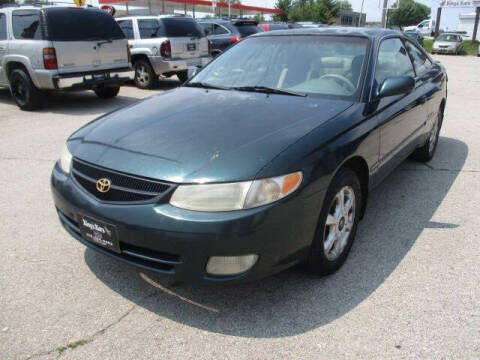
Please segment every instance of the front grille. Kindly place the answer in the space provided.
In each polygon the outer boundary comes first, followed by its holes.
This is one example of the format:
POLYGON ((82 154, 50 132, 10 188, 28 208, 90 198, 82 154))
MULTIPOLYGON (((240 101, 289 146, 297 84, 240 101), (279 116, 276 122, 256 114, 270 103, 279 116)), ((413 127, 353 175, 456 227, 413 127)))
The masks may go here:
POLYGON ((155 199, 166 193, 172 186, 166 183, 119 172, 87 163, 78 159, 72 159, 72 174, 76 181, 87 191, 98 199, 103 201, 112 202, 143 202, 155 199), (103 193, 98 191, 96 185, 97 181, 102 178, 110 179, 111 185, 110 190, 103 193))

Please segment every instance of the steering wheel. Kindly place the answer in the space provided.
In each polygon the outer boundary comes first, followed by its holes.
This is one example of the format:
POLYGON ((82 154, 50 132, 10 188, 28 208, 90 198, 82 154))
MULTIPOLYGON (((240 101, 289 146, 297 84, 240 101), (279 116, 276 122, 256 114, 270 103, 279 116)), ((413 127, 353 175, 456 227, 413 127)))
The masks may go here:
POLYGON ((331 74, 327 74, 323 75, 319 78, 319 80, 325 78, 332 78, 337 80, 341 80, 342 83, 347 85, 348 91, 349 89, 352 93, 355 92, 356 88, 350 80, 345 77, 344 76, 332 73, 331 74))

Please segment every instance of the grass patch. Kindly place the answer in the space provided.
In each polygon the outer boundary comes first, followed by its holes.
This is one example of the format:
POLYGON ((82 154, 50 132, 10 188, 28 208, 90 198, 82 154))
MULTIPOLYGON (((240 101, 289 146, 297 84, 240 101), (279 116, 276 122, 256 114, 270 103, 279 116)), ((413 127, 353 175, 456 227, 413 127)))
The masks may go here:
MULTIPOLYGON (((479 43, 478 41, 465 40, 463 43, 463 46, 461 51, 460 54, 463 55, 477 56, 478 53, 479 43)), ((433 52, 432 51, 433 43, 433 39, 429 39, 425 38, 424 41, 424 49, 429 53, 433 52)))
POLYGON ((74 349, 77 347, 90 343, 93 339, 83 339, 85 340, 80 340, 70 343, 65 346, 61 346, 56 349, 59 353, 60 354, 69 349, 74 349))
POLYGON ((429 53, 431 53, 433 46, 433 39, 429 39, 425 38, 423 42, 423 46, 425 50, 429 53))

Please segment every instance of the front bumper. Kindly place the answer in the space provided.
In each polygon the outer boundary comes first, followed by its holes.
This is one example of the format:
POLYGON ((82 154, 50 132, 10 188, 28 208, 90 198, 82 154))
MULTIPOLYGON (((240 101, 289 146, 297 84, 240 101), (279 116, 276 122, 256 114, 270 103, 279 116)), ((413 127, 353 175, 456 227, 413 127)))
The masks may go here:
POLYGON ((433 48, 432 51, 436 53, 447 54, 453 54, 457 52, 457 49, 455 48, 433 48))
POLYGON ((202 67, 209 63, 212 58, 209 56, 188 59, 168 60, 160 56, 150 56, 149 59, 153 69, 157 75, 161 75, 171 73, 188 70, 189 67, 196 66, 200 66, 202 67))
POLYGON ((131 205, 120 205, 101 202, 88 193, 71 177, 63 173, 57 164, 52 171, 51 184, 54 202, 62 225, 73 237, 87 246, 102 253, 143 269, 167 275, 177 281, 213 283, 224 282, 238 282, 260 278, 280 271, 306 258, 314 235, 320 205, 317 196, 302 197, 298 195, 268 206, 249 210, 217 213, 206 213, 183 210, 171 206, 168 202, 131 205), (83 239, 78 229, 79 213, 117 226, 121 253, 115 253, 83 239), (207 274, 205 270, 208 259, 212 256, 237 256, 256 253, 259 257, 255 265, 243 274, 231 276, 212 276, 207 274))
POLYGON ((100 86, 116 86, 121 85, 128 81, 133 80, 134 76, 134 71, 129 68, 127 69, 120 69, 112 71, 107 70, 88 73, 77 74, 60 74, 53 77, 53 82, 55 89, 67 90, 68 89, 77 90, 94 88, 100 86))

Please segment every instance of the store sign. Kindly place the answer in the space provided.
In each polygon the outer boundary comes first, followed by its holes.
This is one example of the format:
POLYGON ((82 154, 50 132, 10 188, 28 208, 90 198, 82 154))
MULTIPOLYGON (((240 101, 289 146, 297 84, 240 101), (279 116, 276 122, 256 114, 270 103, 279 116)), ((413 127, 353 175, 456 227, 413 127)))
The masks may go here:
POLYGON ((476 7, 480 7, 480 0, 443 0, 439 1, 439 7, 446 8, 457 8, 476 7))

